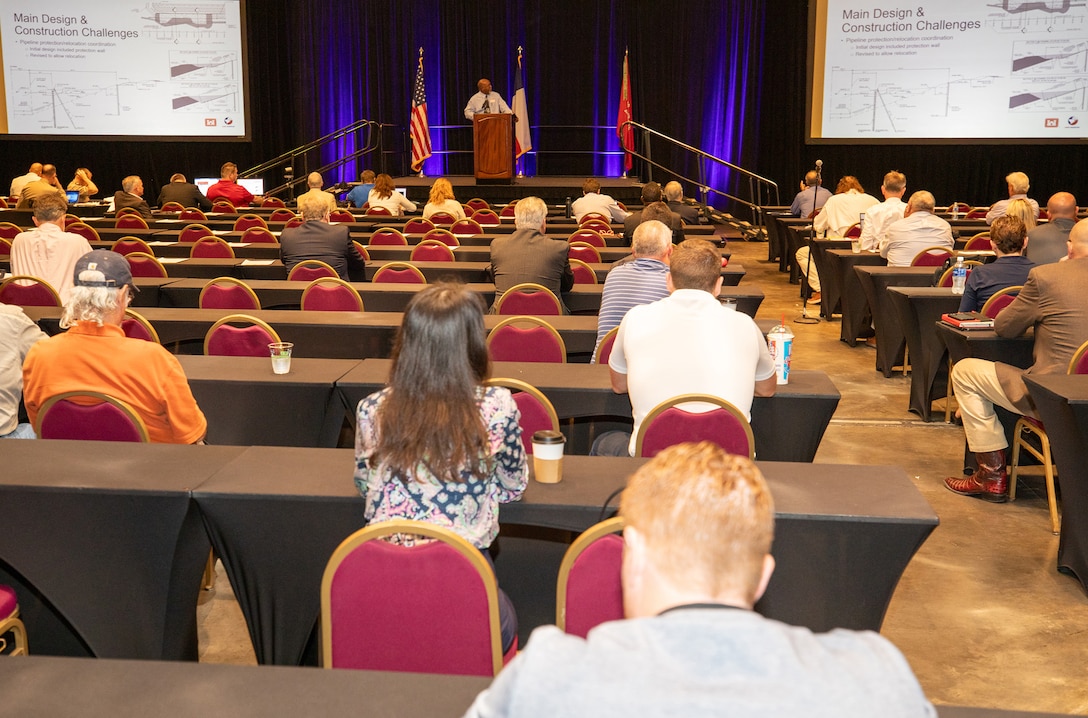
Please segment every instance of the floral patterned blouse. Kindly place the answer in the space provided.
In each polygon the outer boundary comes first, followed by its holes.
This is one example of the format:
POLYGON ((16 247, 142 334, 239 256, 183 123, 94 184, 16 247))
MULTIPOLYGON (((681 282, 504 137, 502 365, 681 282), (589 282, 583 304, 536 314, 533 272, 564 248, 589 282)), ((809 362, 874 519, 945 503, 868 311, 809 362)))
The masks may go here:
POLYGON ((424 521, 452 529, 479 549, 488 548, 498 534, 498 505, 519 500, 526 487, 528 474, 527 462, 521 438, 520 413, 508 389, 500 387, 481 388, 479 407, 489 436, 492 464, 491 474, 481 481, 463 470, 461 483, 437 480, 421 463, 407 482, 396 479, 390 470, 382 465, 372 466, 369 460, 378 443, 377 411, 390 390, 386 388, 363 399, 358 405, 357 414, 355 484, 366 500, 365 515, 368 522, 396 519, 408 519, 424 521))

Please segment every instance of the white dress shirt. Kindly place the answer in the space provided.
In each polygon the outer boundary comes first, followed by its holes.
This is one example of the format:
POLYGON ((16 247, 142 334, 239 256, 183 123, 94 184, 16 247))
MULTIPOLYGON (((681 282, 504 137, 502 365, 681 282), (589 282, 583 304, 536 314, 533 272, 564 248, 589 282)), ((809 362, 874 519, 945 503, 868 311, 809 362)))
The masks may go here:
POLYGON ((916 211, 890 225, 887 230, 887 241, 880 251, 881 256, 888 258, 888 266, 909 266, 916 255, 923 250, 935 246, 945 247, 952 251, 954 245, 950 224, 943 219, 925 211, 916 211))
POLYGON ((871 195, 852 189, 844 193, 832 195, 826 202, 821 210, 814 219, 813 223, 817 233, 825 233, 829 237, 843 237, 845 233, 851 226, 859 221, 860 213, 866 211, 869 207, 878 204, 878 200, 871 195))
POLYGON ((887 228, 893 223, 903 218, 907 205, 898 197, 890 197, 883 202, 875 205, 865 210, 865 217, 860 238, 861 250, 878 251, 886 239, 887 228))
POLYGON ((464 112, 465 118, 471 121, 475 114, 484 112, 508 114, 512 112, 510 108, 499 94, 493 91, 486 95, 482 92, 478 92, 470 98, 464 112), (488 109, 484 110, 485 104, 486 104, 488 109))

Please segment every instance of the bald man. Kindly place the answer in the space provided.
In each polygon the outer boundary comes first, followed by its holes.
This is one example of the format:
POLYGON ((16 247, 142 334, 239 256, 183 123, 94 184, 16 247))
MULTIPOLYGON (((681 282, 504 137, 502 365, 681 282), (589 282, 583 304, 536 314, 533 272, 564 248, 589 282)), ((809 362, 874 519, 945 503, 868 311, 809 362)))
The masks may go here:
POLYGON ((1074 195, 1068 192, 1059 192, 1050 197, 1047 206, 1049 221, 1030 230, 1028 234, 1028 245, 1025 251, 1025 256, 1037 265, 1057 262, 1066 256, 1068 251, 1067 243, 1070 232, 1076 222, 1077 204, 1074 195))
POLYGON ((35 182, 41 179, 41 173, 43 169, 43 164, 39 162, 33 162, 30 166, 27 174, 14 178, 11 183, 9 193, 9 197, 19 197, 24 187, 31 182, 35 182))
POLYGON ((297 198, 297 205, 301 210, 303 197, 311 197, 315 200, 323 203, 329 213, 336 209, 336 199, 332 194, 323 190, 323 178, 321 174, 317 172, 311 172, 307 178, 308 191, 297 198))

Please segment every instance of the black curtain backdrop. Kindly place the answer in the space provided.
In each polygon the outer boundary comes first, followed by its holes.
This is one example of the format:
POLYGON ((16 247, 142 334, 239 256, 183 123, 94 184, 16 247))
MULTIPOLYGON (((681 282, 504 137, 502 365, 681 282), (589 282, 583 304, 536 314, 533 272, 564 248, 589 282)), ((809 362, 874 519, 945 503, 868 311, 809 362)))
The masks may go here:
MULTIPOLYGON (((680 4, 641 0, 383 0, 248 0, 246 9, 252 142, 157 142, 0 139, 0 163, 6 182, 35 161, 54 162, 66 183, 79 165, 91 168, 104 197, 117 190, 124 175, 141 174, 151 200, 172 172, 214 177, 224 160, 250 167, 359 118, 387 123, 385 160, 374 157, 327 175, 327 182, 354 180, 363 166, 384 167, 394 175, 406 172, 406 127, 419 47, 423 47, 429 116, 436 155, 424 168, 429 176, 470 173, 471 128, 461 112, 479 77, 487 77, 510 104, 518 45, 525 47, 524 75, 534 150, 524 166, 529 175, 618 175, 622 168, 615 131, 623 53, 629 49, 634 120, 779 182, 783 202, 789 202, 803 173, 822 158, 828 185, 844 174, 853 174, 875 195, 884 172, 897 168, 908 176, 908 190, 930 189, 941 204, 954 200, 985 205, 1005 195, 1004 174, 1024 170, 1032 179, 1031 195, 1043 202, 1054 191, 1068 190, 1088 204, 1088 145, 805 145, 807 3, 791 0, 694 0, 680 4)), ((352 138, 310 157, 295 172, 313 169, 356 148, 352 138)), ((691 162, 654 147, 654 158, 690 175, 696 171, 691 162)), ((723 190, 735 179, 718 172, 709 179, 723 190)), ((269 185, 281 181, 278 169, 264 177, 269 185)))

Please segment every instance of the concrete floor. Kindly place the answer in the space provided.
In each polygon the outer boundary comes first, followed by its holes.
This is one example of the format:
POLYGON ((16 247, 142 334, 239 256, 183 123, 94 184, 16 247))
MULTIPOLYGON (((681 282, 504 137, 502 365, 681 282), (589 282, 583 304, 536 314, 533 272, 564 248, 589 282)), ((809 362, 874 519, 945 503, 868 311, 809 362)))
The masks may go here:
MULTIPOLYGON (((766 243, 730 242, 733 259, 748 271, 743 284, 761 286, 766 296, 758 318, 785 317, 795 335, 794 367, 828 371, 843 397, 818 452, 816 462, 902 466, 942 520, 907 568, 888 610, 882 633, 902 649, 931 700, 936 703, 1088 715, 1088 626, 1088 599, 1076 579, 1056 573, 1057 537, 1051 535, 1041 479, 1029 477, 1022 481, 1015 504, 991 504, 954 495, 942 487, 942 478, 962 471, 963 429, 941 423, 923 423, 907 411, 909 378, 884 378, 875 369, 875 351, 862 345, 852 349, 838 340, 839 321, 805 325, 791 322, 801 313, 797 289, 766 258, 766 243)), ((221 565, 215 588, 204 595, 199 609, 201 661, 225 663, 254 663, 247 631, 221 565)))

